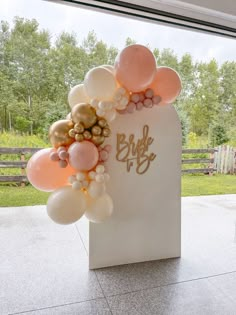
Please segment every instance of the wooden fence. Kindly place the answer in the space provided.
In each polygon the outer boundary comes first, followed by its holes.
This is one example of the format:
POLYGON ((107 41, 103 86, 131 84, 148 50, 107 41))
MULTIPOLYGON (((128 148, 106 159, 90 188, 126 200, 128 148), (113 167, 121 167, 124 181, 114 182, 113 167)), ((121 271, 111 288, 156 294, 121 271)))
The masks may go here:
MULTIPOLYGON (((182 174, 201 173, 212 175, 214 172, 228 174, 236 174, 236 149, 229 146, 221 146, 214 149, 183 149, 181 153, 185 156, 190 154, 196 156, 196 155, 207 154, 208 156, 207 158, 197 157, 192 158, 184 157, 182 160, 182 165, 194 165, 194 169, 190 167, 186 169, 184 167, 182 170, 182 174), (195 168, 195 164, 200 165, 204 165, 204 167, 195 168)), ((24 186, 28 181, 25 170, 27 163, 26 154, 32 154, 36 152, 42 148, 10 148, 0 147, 0 169, 3 168, 16 168, 21 170, 21 175, 0 175, 0 182, 17 182, 24 186), (1 155, 19 155, 19 161, 1 161, 1 155)))
POLYGON ((28 183, 28 181, 25 170, 27 163, 27 161, 25 157, 26 154, 32 154, 36 152, 42 148, 9 148, 1 147, 0 150, 0 168, 14 168, 21 169, 21 175, 0 175, 0 182, 20 182, 23 187, 27 181, 28 183), (1 159, 1 155, 18 155, 19 157, 19 161, 2 161, 1 159))
POLYGON ((216 148, 218 150, 215 152, 214 159, 214 169, 215 167, 217 173, 228 174, 236 174, 236 148, 231 147, 228 145, 223 145, 216 148))
POLYGON ((216 170, 214 167, 214 155, 216 151, 217 150, 213 148, 211 149, 184 149, 182 150, 182 154, 187 155, 191 154, 197 155, 208 154, 207 158, 198 157, 190 158, 182 158, 182 165, 188 164, 189 165, 194 164, 194 166, 197 164, 204 165, 204 167, 197 167, 199 168, 193 167, 195 168, 182 169, 182 174, 202 173, 212 175, 216 170))

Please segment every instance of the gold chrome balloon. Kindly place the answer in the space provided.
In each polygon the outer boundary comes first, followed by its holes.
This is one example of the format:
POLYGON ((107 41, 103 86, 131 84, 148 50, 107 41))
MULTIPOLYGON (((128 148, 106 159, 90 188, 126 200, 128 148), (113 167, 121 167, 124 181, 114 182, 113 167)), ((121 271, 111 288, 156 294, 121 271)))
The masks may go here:
POLYGON ((76 125, 75 123, 74 129, 76 133, 83 133, 84 131, 84 125, 81 123, 77 123, 76 125))
POLYGON ((104 128, 106 126, 107 122, 105 119, 99 119, 98 124, 100 127, 104 128))
POLYGON ((110 136, 111 132, 112 131, 108 128, 104 128, 102 132, 103 136, 108 137, 110 136))
POLYGON ((76 133, 74 129, 70 129, 69 131, 69 135, 71 138, 75 138, 76 133))
POLYGON ((84 136, 81 134, 76 134, 75 136, 75 140, 79 142, 82 142, 84 140, 84 136))
POLYGON ((92 137, 92 142, 96 145, 100 145, 105 141, 105 137, 101 135, 95 136, 94 134, 92 137))
POLYGON ((92 127, 92 134, 95 135, 101 135, 102 131, 102 128, 100 126, 96 125, 92 127))
POLYGON ((92 135, 90 131, 86 130, 85 130, 83 134, 84 138, 84 139, 89 140, 92 138, 92 135))
POLYGON ((89 128, 93 126, 97 121, 97 119, 96 112, 94 108, 88 104, 82 103, 83 104, 78 104, 74 106, 71 113, 72 113, 72 120, 76 123, 83 123, 83 124, 85 128, 89 128))
POLYGON ((52 145, 57 148, 61 146, 64 146, 72 144, 74 141, 74 139, 70 137, 69 132, 74 127, 74 123, 70 120, 60 120, 55 122, 51 125, 51 126, 49 130, 49 138, 52 145))

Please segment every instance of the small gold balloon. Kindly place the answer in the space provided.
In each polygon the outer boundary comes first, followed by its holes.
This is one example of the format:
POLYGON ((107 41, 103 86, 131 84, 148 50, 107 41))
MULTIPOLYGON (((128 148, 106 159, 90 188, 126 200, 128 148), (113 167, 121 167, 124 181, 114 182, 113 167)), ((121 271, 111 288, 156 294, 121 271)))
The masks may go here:
POLYGON ((101 135, 95 136, 97 135, 93 135, 92 138, 92 142, 96 145, 100 145, 105 141, 105 137, 101 135))
POLYGON ((105 119, 101 119, 98 121, 98 125, 103 128, 105 127, 107 123, 105 119))
POLYGON ((84 125, 81 123, 77 123, 76 125, 75 123, 74 130, 78 133, 83 133, 84 131, 84 125))
POLYGON ((71 138, 75 138, 76 133, 74 129, 70 129, 69 131, 69 135, 71 138))
POLYGON ((93 126, 97 121, 96 111, 91 105, 84 103, 80 103, 82 104, 77 104, 77 105, 73 107, 71 114, 72 114, 72 120, 76 123, 83 123, 83 124, 85 128, 89 128, 93 126))
POLYGON ((102 128, 100 126, 96 125, 92 127, 92 134, 95 135, 101 135, 102 131, 102 128))
POLYGON ((85 130, 83 134, 84 138, 84 139, 89 140, 92 138, 92 135, 90 131, 86 130, 85 130))
POLYGON ((81 142, 85 139, 84 138, 83 134, 76 134, 75 136, 75 140, 79 142, 81 142))
POLYGON ((104 128, 102 132, 103 136, 108 137, 110 136, 111 132, 112 131, 108 128, 104 128))
POLYGON ((49 139, 52 145, 57 148, 61 146, 64 146, 72 144, 74 141, 74 139, 70 137, 69 132, 74 127, 74 123, 70 120, 60 120, 55 122, 51 125, 51 126, 49 130, 49 139))

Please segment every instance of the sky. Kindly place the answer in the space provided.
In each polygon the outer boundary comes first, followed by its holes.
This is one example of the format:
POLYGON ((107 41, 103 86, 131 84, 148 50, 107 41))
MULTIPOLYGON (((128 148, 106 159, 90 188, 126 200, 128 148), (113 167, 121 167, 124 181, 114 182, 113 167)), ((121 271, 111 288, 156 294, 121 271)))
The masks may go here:
POLYGON ((42 0, 0 0, 0 20, 5 20, 12 24, 12 21, 15 16, 19 16, 29 19, 35 18, 39 23, 41 28, 48 29, 54 40, 62 31, 75 32, 80 43, 85 38, 89 31, 94 30, 99 40, 101 40, 120 49, 124 46, 125 41, 127 37, 134 39, 137 43, 145 45, 149 44, 150 48, 156 48, 160 49, 167 48, 173 49, 179 58, 186 53, 190 53, 193 57, 195 61, 200 61, 207 62, 214 58, 220 63, 227 61, 236 61, 236 40, 228 38, 166 26, 161 25, 108 14, 72 6, 55 3, 42 0))

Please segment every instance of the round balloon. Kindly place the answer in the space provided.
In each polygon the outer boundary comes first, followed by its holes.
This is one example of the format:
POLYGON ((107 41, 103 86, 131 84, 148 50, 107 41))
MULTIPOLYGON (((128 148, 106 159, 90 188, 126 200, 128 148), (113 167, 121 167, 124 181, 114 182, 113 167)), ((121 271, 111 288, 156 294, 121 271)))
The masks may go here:
POLYGON ((89 96, 89 97, 101 100, 110 100, 113 96, 117 87, 117 84, 114 76, 110 71, 103 67, 97 67, 92 69, 87 73, 85 77, 84 84, 86 91, 89 96))
POLYGON ((88 103, 90 99, 89 98, 85 91, 84 84, 81 84, 74 86, 70 91, 68 95, 68 101, 71 108, 72 108, 76 105, 80 103, 88 103))
POLYGON ((105 192, 105 185, 103 183, 99 183, 95 181, 91 181, 91 182, 88 188, 88 194, 93 198, 99 197, 100 196, 104 194, 105 192))
POLYGON ((156 64, 155 57, 149 49, 144 46, 135 44, 136 45, 131 45, 122 50, 117 57, 115 63, 116 78, 121 85, 131 92, 137 92, 144 91, 150 84, 153 80, 156 72, 156 64))
POLYGON ((73 107, 71 114, 71 115, 73 122, 78 123, 83 123, 83 124, 85 128, 89 128, 93 126, 96 123, 97 119, 96 111, 91 105, 84 103, 80 104, 77 104, 77 105, 73 107))
POLYGON ((86 207, 86 197, 82 191, 74 190, 69 186, 65 186, 58 189, 51 194, 47 202, 47 212, 50 218, 57 223, 67 225, 65 224, 70 224, 75 222, 80 219, 83 215, 85 211, 86 207))
POLYGON ((113 66, 109 65, 104 65, 100 66, 108 70, 114 75, 115 75, 115 68, 113 66))
POLYGON ((181 80, 177 72, 174 70, 168 67, 158 67, 153 81, 150 86, 151 89, 153 89, 155 95, 159 95, 161 97, 161 101, 160 105, 163 104, 168 104, 173 103, 180 93, 181 91, 181 80))
POLYGON ((46 148, 38 151, 31 157, 27 164, 26 173, 27 171, 27 176, 31 184, 37 189, 43 191, 49 192, 67 184, 68 177, 76 173, 76 170, 69 165, 65 168, 60 168, 58 161, 53 161, 49 158, 51 154, 56 151, 50 148, 46 148))
POLYGON ((85 215, 89 221, 96 223, 98 223, 102 222, 111 216, 113 211, 113 202, 110 196, 106 193, 101 196, 97 198, 92 198, 88 196, 87 197, 87 204, 86 208, 85 215))
POLYGON ((87 141, 84 141, 80 142, 76 142, 71 145, 68 150, 69 156, 69 162, 72 167, 79 171, 88 171, 92 169, 97 165, 99 158, 99 153, 97 147, 91 142, 87 141))
POLYGON ((69 130, 73 128, 74 127, 74 123, 70 120, 66 120, 68 119, 64 120, 61 120, 54 122, 51 126, 49 130, 49 138, 52 145, 56 148, 60 147, 61 146, 65 146, 69 145, 74 142, 74 139, 69 136, 69 130))

